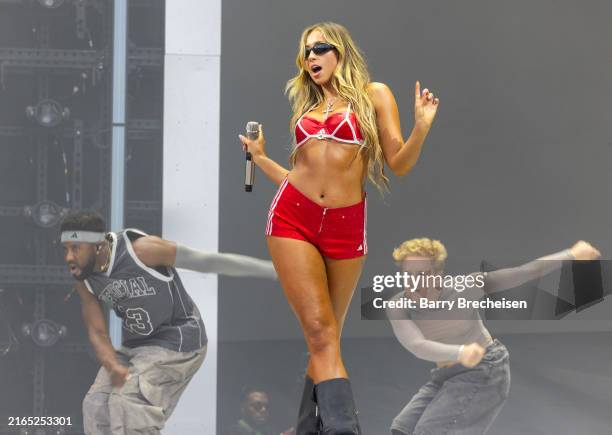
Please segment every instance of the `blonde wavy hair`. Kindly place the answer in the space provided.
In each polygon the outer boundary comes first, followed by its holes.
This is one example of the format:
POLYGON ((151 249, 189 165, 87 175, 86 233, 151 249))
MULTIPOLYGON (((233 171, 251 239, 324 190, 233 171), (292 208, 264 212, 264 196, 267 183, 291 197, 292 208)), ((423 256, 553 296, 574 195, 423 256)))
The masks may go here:
MULTIPOLYGON (((331 22, 321 22, 306 28, 301 35, 296 62, 299 73, 288 81, 285 89, 292 106, 293 114, 290 124, 292 133, 299 118, 313 107, 324 102, 324 95, 322 89, 312 81, 308 72, 304 53, 304 49, 309 34, 315 30, 319 30, 327 42, 333 45, 337 54, 338 62, 331 81, 340 98, 350 103, 352 109, 356 115, 364 141, 358 152, 363 152, 368 171, 368 177, 377 187, 381 192, 388 189, 388 179, 384 172, 384 157, 379 141, 375 110, 367 92, 367 87, 370 82, 370 78, 364 58, 346 28, 339 24, 331 22)), ((290 158, 291 165, 295 165, 297 150, 295 142, 290 158)))
POLYGON ((443 268, 447 255, 446 247, 438 240, 433 240, 429 238, 416 238, 404 241, 401 245, 393 250, 392 256, 395 261, 401 263, 406 256, 419 256, 432 258, 434 262, 434 267, 438 270, 443 268))

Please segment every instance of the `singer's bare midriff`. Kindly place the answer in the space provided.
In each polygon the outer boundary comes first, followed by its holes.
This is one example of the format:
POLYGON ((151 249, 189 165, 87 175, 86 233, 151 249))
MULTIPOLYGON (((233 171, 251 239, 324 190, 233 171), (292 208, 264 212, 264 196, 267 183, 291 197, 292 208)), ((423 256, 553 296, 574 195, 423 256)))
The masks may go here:
POLYGON ((363 185, 366 168, 358 145, 339 142, 331 140, 322 140, 311 138, 301 146, 298 151, 295 165, 288 175, 288 181, 296 188, 313 201, 323 207, 342 207, 359 203, 364 198, 363 185))

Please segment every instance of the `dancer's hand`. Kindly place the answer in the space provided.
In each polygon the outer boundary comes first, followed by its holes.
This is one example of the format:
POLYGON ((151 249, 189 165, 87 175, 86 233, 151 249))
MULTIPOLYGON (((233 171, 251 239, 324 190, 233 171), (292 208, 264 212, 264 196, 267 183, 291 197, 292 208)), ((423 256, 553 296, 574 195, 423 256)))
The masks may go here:
POLYGON ((242 135, 239 135, 239 139, 240 139, 243 145, 243 150, 251 153, 255 157, 265 155, 265 139, 262 124, 259 124, 259 134, 257 139, 251 140, 246 137, 242 135))
POLYGON ((480 344, 476 343, 472 343, 464 346, 462 351, 459 357, 459 362, 464 366, 468 368, 472 368, 476 366, 480 362, 484 355, 485 350, 480 344))
POLYGON ((110 370, 111 383, 115 387, 121 388, 125 383, 128 377, 128 371, 129 373, 128 367, 120 363, 116 363, 110 370))
POLYGON ((420 83, 418 80, 415 85, 415 126, 428 131, 430 128, 436 115, 439 104, 439 99, 431 92, 426 88, 421 92, 420 87, 420 83))
POLYGON ((589 243, 585 241, 579 241, 574 244, 570 250, 573 256, 577 260, 594 260, 600 257, 601 255, 599 251, 589 243))

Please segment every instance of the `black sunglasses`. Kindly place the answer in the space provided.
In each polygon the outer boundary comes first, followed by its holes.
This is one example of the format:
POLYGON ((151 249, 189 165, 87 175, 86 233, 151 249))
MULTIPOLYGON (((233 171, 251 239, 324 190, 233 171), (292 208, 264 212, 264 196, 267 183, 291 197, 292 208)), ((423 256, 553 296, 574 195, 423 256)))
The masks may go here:
POLYGON ((305 47, 305 52, 304 50, 305 58, 309 57, 311 51, 315 53, 317 55, 322 55, 333 49, 336 49, 334 45, 328 43, 318 42, 319 43, 315 43, 312 47, 305 47))

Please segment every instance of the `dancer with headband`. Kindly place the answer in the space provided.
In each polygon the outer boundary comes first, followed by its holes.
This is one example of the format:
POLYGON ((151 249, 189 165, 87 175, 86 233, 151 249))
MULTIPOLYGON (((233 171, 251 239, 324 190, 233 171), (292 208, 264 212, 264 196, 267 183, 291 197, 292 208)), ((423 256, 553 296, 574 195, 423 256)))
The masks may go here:
POLYGON ((310 356, 302 399, 298 415, 297 434, 360 434, 360 430, 350 383, 340 354, 340 336, 349 304, 360 275, 367 250, 366 229, 366 206, 364 184, 366 176, 380 189, 387 188, 388 180, 383 170, 385 162, 396 176, 406 175, 415 165, 438 108, 439 100, 425 88, 421 94, 419 81, 415 86, 415 124, 407 140, 403 139, 397 106, 392 91, 384 84, 371 82, 363 56, 344 27, 336 23, 324 22, 305 28, 300 39, 296 62, 298 74, 288 82, 286 89, 293 108, 291 127, 296 144, 291 155, 291 171, 268 158, 265 152, 263 131, 255 141, 240 135, 243 146, 251 152, 255 162, 271 180, 280 185, 269 210, 266 233, 269 250, 289 303, 301 324, 310 356))
POLYGON ((206 253, 132 229, 107 233, 103 218, 94 212, 80 211, 67 216, 61 224, 61 241, 64 251, 64 258, 73 277, 77 280, 76 287, 81 300, 82 313, 90 341, 102 367, 83 401, 84 432, 89 435, 128 434, 159 434, 165 423, 172 413, 182 393, 205 359, 207 340, 204 324, 197 307, 187 292, 175 268, 183 268, 208 273, 277 279, 271 262, 234 254, 206 253), (107 327, 100 302, 110 305, 122 322, 123 341, 121 349, 115 350, 108 336, 107 327))
MULTIPOLYGON (((387 312, 394 332, 399 342, 408 350, 419 358, 437 363, 437 367, 431 371, 431 378, 412 398, 391 423, 392 435, 433 434, 464 434, 477 435, 486 433, 506 401, 510 386, 509 354, 505 346, 497 339, 493 339, 484 325, 477 309, 450 312, 446 309, 395 309, 388 308, 387 312)), ((457 301, 459 297, 469 300, 479 300, 486 294, 497 292, 516 287, 561 268, 563 261, 572 260, 594 260, 600 257, 599 251, 587 242, 579 241, 570 248, 532 261, 517 267, 501 269, 495 271, 471 274, 475 281, 481 281, 484 285, 462 289, 429 287, 421 285, 400 292, 391 299, 409 298, 415 300, 419 306, 422 298, 438 302, 448 302, 457 301)), ((433 277, 442 275, 447 253, 441 242, 426 237, 404 241, 393 253, 393 258, 400 266, 403 272, 414 276, 433 277)))

